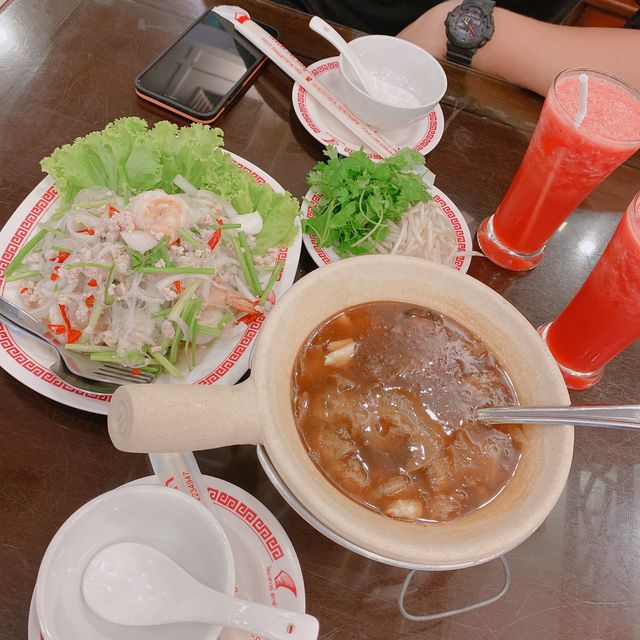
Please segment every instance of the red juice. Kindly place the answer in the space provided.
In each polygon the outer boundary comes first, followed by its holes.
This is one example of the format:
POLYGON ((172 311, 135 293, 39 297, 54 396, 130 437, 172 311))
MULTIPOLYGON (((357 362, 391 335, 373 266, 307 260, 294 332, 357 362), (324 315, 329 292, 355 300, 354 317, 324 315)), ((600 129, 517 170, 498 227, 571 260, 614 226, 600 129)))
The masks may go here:
POLYGON ((571 380, 572 376, 563 371, 568 385, 573 388, 587 388, 599 380, 603 366, 640 336, 640 192, 634 199, 621 220, 604 253, 581 288, 563 312, 543 331, 547 344, 561 368, 569 369, 577 374, 577 380, 571 380), (586 384, 579 384, 581 376, 586 384))
POLYGON ((593 71, 576 69, 564 72, 558 76, 547 96, 536 128, 524 158, 509 189, 492 218, 492 231, 497 241, 518 254, 534 254, 540 251, 561 223, 600 182, 640 147, 640 93, 613 77, 593 71), (575 124, 574 117, 578 111, 579 95, 579 77, 583 72, 588 76, 588 93, 586 117, 580 125, 575 124))

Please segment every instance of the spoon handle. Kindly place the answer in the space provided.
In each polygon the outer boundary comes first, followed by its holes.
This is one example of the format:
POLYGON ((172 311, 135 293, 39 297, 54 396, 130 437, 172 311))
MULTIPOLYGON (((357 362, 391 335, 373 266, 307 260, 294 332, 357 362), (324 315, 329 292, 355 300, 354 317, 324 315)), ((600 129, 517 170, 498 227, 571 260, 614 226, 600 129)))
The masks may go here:
POLYGON ((484 422, 495 424, 547 424, 554 425, 571 424, 575 426, 584 426, 629 429, 640 429, 640 405, 596 405, 592 406, 560 407, 503 407, 478 409, 475 414, 477 419, 484 422))
POLYGON ((318 620, 312 616, 276 608, 258 603, 245 601, 236 598, 224 597, 224 606, 215 608, 214 623, 242 630, 268 640, 316 640, 319 630, 318 620))
POLYGON ((375 92, 375 88, 374 84, 370 79, 368 72, 362 68, 362 64, 357 55, 349 50, 347 41, 329 24, 324 20, 318 16, 313 16, 308 24, 310 28, 324 38, 331 44, 349 61, 363 88, 369 93, 375 92))

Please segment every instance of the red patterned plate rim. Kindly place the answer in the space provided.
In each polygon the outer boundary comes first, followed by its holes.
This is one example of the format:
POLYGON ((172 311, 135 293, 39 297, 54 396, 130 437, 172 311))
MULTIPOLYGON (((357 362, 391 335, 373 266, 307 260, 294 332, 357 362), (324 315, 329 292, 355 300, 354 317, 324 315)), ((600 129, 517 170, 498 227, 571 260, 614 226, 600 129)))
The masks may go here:
MULTIPOLYGON (((466 221, 459 209, 443 192, 434 186, 428 187, 434 201, 448 220, 455 233, 459 252, 469 252, 472 248, 472 237, 466 221)), ((303 233, 303 242, 308 252, 316 264, 321 267, 341 259, 331 248, 322 248, 318 246, 316 236, 303 233)), ((322 197, 310 189, 303 199, 302 213, 305 218, 313 217, 313 207, 322 197)), ((463 273, 467 273, 471 260, 470 255, 455 257, 453 268, 463 273)))
MULTIPOLYGON (((292 102, 296 115, 305 129, 317 140, 326 146, 331 145, 335 146, 339 154, 348 156, 357 149, 338 137, 334 133, 323 130, 323 123, 309 111, 309 94, 297 81, 292 88, 292 102)), ((437 105, 424 119, 415 124, 412 128, 417 139, 411 146, 415 150, 425 155, 434 149, 441 139, 444 129, 444 117, 441 106, 437 105)), ((307 67, 308 71, 317 77, 337 71, 339 67, 339 57, 331 57, 319 61, 307 67)), ((374 160, 382 160, 381 156, 370 151, 367 155, 374 160)), ((323 109, 314 103, 315 110, 323 109)))
MULTIPOLYGON (((57 377, 39 357, 29 341, 24 339, 16 341, 12 331, 0 323, 0 366, 17 379, 40 394, 69 406, 99 414, 106 414, 111 396, 91 393, 72 387, 57 377)), ((11 283, 5 290, 4 272, 14 256, 33 233, 38 224, 54 211, 58 195, 51 178, 46 176, 32 191, 11 216, 0 232, 0 294, 5 296, 5 291, 11 289, 11 283)), ((163 382, 181 384, 235 384, 249 369, 250 352, 263 320, 261 318, 248 325, 242 334, 236 338, 229 350, 219 354, 220 348, 215 346, 206 357, 216 362, 209 370, 179 382, 168 377, 163 382)), ((291 246, 280 248, 278 257, 286 261, 274 290, 277 299, 293 284, 301 249, 301 235, 299 231, 291 246)), ((277 192, 285 192, 280 184, 268 174, 250 162, 234 154, 230 154, 237 165, 251 174, 258 183, 266 183, 277 192)))

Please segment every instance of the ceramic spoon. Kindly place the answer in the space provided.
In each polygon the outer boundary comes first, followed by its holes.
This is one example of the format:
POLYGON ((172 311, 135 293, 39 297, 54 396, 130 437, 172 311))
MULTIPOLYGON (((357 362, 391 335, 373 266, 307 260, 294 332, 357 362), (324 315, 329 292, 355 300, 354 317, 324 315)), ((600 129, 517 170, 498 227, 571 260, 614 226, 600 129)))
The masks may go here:
POLYGON ((183 622, 200 622, 240 629, 260 636, 268 640, 316 640, 319 627, 317 619, 311 616, 237 599, 203 585, 164 554, 147 545, 126 542, 108 546, 95 555, 85 570, 82 583, 83 595, 88 606, 95 614, 111 623, 132 626, 156 625, 183 622))
POLYGON ((354 71, 360 84, 366 93, 375 99, 393 106, 419 106, 419 101, 412 93, 396 85, 387 82, 377 77, 364 66, 359 56, 350 49, 348 44, 335 29, 320 17, 314 16, 309 23, 309 27, 328 41, 347 59, 354 71))

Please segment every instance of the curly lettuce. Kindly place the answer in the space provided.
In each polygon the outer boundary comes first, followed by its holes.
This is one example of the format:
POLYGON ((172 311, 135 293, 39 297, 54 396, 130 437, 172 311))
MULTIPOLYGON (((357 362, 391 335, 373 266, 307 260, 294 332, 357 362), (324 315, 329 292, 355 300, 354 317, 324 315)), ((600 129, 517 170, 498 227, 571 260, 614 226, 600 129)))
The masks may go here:
POLYGON ((144 191, 162 189, 169 194, 179 191, 173 181, 176 175, 181 175, 198 188, 213 191, 229 201, 240 214, 259 211, 263 219, 263 229, 256 237, 256 252, 263 253, 269 248, 288 245, 296 234, 295 219, 299 212, 299 202, 290 193, 277 194, 268 185, 256 183, 252 176, 238 167, 223 149, 223 130, 198 124, 182 128, 163 120, 150 129, 145 120, 135 117, 126 117, 111 122, 101 131, 93 132, 57 149, 41 162, 41 168, 53 178, 61 199, 60 212, 64 211, 82 188, 105 187, 126 198, 144 191))

